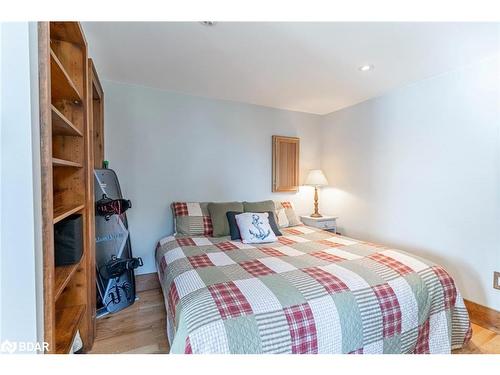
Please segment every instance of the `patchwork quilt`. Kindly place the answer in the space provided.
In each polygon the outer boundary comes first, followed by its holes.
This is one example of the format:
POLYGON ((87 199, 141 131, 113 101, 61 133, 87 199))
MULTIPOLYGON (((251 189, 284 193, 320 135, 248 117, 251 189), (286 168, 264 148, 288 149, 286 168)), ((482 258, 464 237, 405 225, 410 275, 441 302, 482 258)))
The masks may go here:
POLYGON ((348 238, 306 226, 283 228, 283 236, 275 243, 250 245, 224 238, 173 236, 162 239, 156 247, 156 263, 165 299, 167 312, 167 333, 172 353, 390 353, 450 353, 451 349, 462 347, 472 336, 467 310, 452 278, 442 267, 422 258, 400 251, 348 238))

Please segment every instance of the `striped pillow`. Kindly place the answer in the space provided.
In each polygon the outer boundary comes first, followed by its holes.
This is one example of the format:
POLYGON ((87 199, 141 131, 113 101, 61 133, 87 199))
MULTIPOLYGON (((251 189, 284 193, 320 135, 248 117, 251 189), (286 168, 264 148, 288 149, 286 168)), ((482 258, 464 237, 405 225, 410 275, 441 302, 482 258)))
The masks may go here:
POLYGON ((211 218, 207 207, 209 202, 173 202, 171 206, 173 211, 175 227, 175 231, 177 234, 194 236, 195 235, 212 236, 213 234, 213 230, 211 218))

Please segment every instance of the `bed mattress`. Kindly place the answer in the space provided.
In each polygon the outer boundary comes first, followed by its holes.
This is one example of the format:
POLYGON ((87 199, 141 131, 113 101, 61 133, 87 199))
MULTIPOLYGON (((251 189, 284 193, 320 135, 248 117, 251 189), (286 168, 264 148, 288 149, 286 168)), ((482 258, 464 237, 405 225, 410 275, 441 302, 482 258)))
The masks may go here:
POLYGON ((167 333, 172 353, 445 353, 463 346, 472 336, 467 310, 452 278, 442 267, 427 260, 405 252, 352 239, 307 226, 283 228, 283 235, 274 243, 250 245, 227 238, 172 236, 162 239, 156 247, 156 263, 167 310, 167 333))

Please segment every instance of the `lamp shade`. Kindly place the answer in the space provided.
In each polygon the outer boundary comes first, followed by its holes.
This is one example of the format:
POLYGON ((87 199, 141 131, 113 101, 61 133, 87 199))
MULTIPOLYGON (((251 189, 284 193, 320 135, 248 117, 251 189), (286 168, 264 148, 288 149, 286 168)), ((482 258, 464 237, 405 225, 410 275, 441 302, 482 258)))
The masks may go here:
POLYGON ((321 169, 318 169, 314 170, 310 170, 305 182, 305 185, 318 186, 323 186, 328 185, 328 182, 324 174, 321 169))

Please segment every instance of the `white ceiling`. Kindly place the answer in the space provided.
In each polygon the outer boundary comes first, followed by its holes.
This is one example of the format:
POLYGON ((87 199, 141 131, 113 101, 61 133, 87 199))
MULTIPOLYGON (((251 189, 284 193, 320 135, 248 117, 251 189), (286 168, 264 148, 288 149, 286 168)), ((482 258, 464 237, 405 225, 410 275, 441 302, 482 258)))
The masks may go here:
POLYGON ((392 89, 454 69, 480 59, 500 53, 500 23, 251 23, 221 22, 210 28, 195 22, 84 22, 83 25, 91 51, 102 79, 136 84, 208 97, 249 103, 284 109, 320 114, 325 114, 382 94, 392 89), (375 70, 361 73, 357 68, 364 64, 374 64, 375 70))

